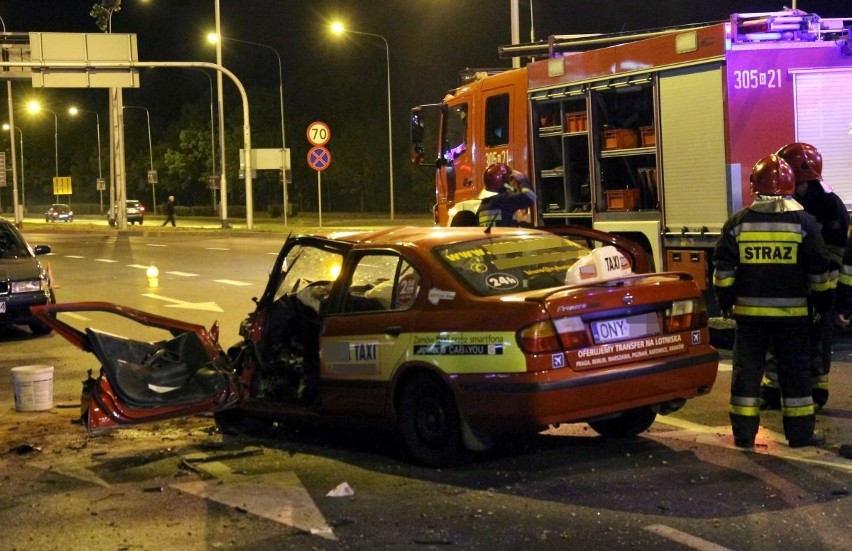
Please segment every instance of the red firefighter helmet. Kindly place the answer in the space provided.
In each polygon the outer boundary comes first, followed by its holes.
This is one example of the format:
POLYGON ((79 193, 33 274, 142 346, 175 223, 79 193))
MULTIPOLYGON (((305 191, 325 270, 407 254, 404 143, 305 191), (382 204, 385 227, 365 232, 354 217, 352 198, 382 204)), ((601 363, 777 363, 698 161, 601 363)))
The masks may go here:
POLYGON ((797 183, 820 179, 823 165, 822 157, 817 148, 809 144, 797 142, 786 145, 777 151, 776 154, 787 162, 792 168, 795 174, 795 179, 797 183))
POLYGON ((512 172, 509 166, 504 163, 494 163, 487 167, 484 174, 484 182, 486 190, 496 193, 504 192, 504 185, 509 183, 512 172))
POLYGON ((751 185, 751 191, 756 194, 765 195, 793 195, 795 188, 795 178, 794 171, 786 161, 776 154, 772 154, 759 160, 753 167, 750 179, 751 185))

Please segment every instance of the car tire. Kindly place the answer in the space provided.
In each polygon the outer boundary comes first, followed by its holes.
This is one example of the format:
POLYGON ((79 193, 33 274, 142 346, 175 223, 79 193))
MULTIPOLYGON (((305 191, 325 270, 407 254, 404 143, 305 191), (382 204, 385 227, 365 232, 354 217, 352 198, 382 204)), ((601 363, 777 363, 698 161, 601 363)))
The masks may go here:
POLYGON ((40 322, 31 322, 28 326, 33 335, 38 336, 42 336, 50 334, 52 332, 52 328, 40 322))
POLYGON ((401 389, 399 400, 399 427, 408 452, 416 462, 432 467, 440 467, 454 464, 459 461, 462 448, 460 415, 453 395, 449 388, 437 377, 423 373, 418 373, 409 378, 401 389))
POLYGON ((647 430, 653 423, 656 417, 656 412, 650 407, 644 407, 626 411, 617 417, 593 421, 588 423, 596 432, 602 436, 612 438, 622 438, 635 436, 647 430))

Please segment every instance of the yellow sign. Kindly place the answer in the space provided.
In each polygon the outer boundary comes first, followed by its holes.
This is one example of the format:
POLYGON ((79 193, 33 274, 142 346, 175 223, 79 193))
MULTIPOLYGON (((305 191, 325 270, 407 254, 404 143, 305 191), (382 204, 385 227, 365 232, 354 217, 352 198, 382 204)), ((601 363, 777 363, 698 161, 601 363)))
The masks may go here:
POLYGON ((53 195, 68 195, 72 194, 72 179, 70 176, 62 177, 57 176, 53 178, 53 195))

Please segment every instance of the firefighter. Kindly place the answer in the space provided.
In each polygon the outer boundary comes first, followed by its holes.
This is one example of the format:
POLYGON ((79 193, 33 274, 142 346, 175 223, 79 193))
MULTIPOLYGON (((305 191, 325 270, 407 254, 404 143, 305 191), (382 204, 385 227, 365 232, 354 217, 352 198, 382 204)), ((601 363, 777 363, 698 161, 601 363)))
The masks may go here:
POLYGON ((535 203, 536 196, 527 177, 521 172, 512 170, 509 166, 503 163, 494 163, 487 167, 484 174, 485 189, 481 195, 481 202, 477 212, 477 218, 480 226, 516 227, 520 225, 518 217, 518 211, 527 209, 535 203))
POLYGON ((782 159, 774 154, 760 160, 754 165, 750 179, 754 202, 736 213, 726 222, 715 248, 713 285, 720 308, 736 320, 729 416, 732 423, 735 447, 752 449, 759 426, 760 404, 760 385, 769 348, 774 348, 780 385, 784 432, 791 448, 823 444, 826 436, 815 430, 815 410, 810 388, 808 363, 809 343, 809 303, 820 312, 824 312, 830 300, 832 283, 824 243, 818 223, 792 196, 795 185, 793 169, 782 159))
MULTIPOLYGON (((812 214, 821 225, 832 272, 835 277, 843 261, 849 227, 849 217, 844 203, 821 178, 823 163, 821 153, 813 146, 806 143, 790 143, 775 153, 790 164, 795 175, 795 198, 808 213, 812 214)), ((813 316, 809 326, 810 342, 810 373, 812 394, 816 407, 821 408, 827 403, 829 392, 828 383, 831 360, 831 351, 835 320, 834 308, 830 308, 823 316, 813 316)), ((769 360, 761 386, 762 408, 767 409, 780 409, 780 389, 774 360, 769 360)))

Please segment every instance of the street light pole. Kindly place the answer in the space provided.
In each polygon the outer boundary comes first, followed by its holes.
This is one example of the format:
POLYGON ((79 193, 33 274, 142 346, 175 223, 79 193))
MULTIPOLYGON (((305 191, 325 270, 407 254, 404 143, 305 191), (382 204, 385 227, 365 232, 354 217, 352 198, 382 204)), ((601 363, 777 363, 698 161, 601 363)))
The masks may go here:
MULTIPOLYGON (((58 159, 58 118, 55 112, 49 109, 43 107, 36 101, 32 101, 28 103, 28 110, 32 113, 37 113, 40 111, 45 111, 50 113, 54 116, 55 130, 54 134, 55 150, 55 176, 59 178, 58 159)), ((55 196, 56 201, 58 202, 58 196, 55 196)))
MULTIPOLYGON (((193 68, 195 70, 204 74, 208 80, 210 88, 210 121, 211 143, 211 157, 212 175, 216 175, 215 143, 214 105, 213 107, 214 95, 212 79, 207 71, 201 69, 193 68)), ((215 196, 216 197, 215 189, 211 189, 212 195, 212 206, 215 212, 216 204, 215 196)))
MULTIPOLYGON (((153 161, 152 144, 151 135, 150 114, 147 108, 140 106, 124 105, 123 108, 128 109, 140 109, 145 111, 146 115, 148 135, 149 148, 150 170, 149 174, 153 174, 154 170, 153 161)), ((151 180, 152 190, 152 211, 155 216, 156 214, 156 204, 155 182, 151 180)))
MULTIPOLYGON (((223 94, 222 57, 221 44, 220 40, 216 42, 216 65, 221 69, 217 71, 217 98, 220 151, 220 167, 221 171, 220 184, 220 209, 221 227, 226 229, 230 227, 228 220, 227 191, 227 185, 225 153, 224 115, 223 94)), ((215 16, 215 32, 217 36, 221 36, 220 0, 215 0, 214 4, 215 16)), ((250 219, 251 214, 247 212, 247 219, 250 219)))
MULTIPOLYGON (((19 135, 20 157, 21 190, 21 208, 25 213, 25 182, 24 159, 23 136, 21 129, 15 125, 14 128, 18 133, 19 135)), ((10 124, 4 123, 2 127, 4 131, 9 131, 13 128, 10 124)))
MULTIPOLYGON (((72 116, 76 116, 78 113, 83 112, 94 114, 96 118, 97 146, 98 154, 98 184, 103 183, 102 169, 101 146, 101 137, 100 128, 99 113, 96 111, 81 110, 74 106, 71 106, 68 111, 72 116)), ((100 210, 103 214, 103 189, 99 188, 100 196, 100 210)))
POLYGON ((390 78, 390 68, 389 45, 387 40, 381 35, 347 29, 340 23, 336 23, 332 25, 332 31, 338 34, 345 32, 348 33, 373 37, 378 38, 383 41, 386 50, 387 72, 387 107, 388 131, 389 181, 390 220, 394 221, 394 187, 393 164, 392 137, 391 93, 390 78))
POLYGON ((262 47, 272 51, 276 56, 278 65, 279 85, 279 96, 280 118, 282 142, 282 169, 284 221, 285 227, 287 224, 287 213, 288 201, 286 175, 286 169, 284 165, 286 150, 285 125, 284 112, 284 102, 283 79, 281 56, 275 48, 265 44, 239 39, 221 36, 217 31, 216 39, 217 45, 217 51, 220 51, 219 42, 224 40, 252 45, 262 47))

